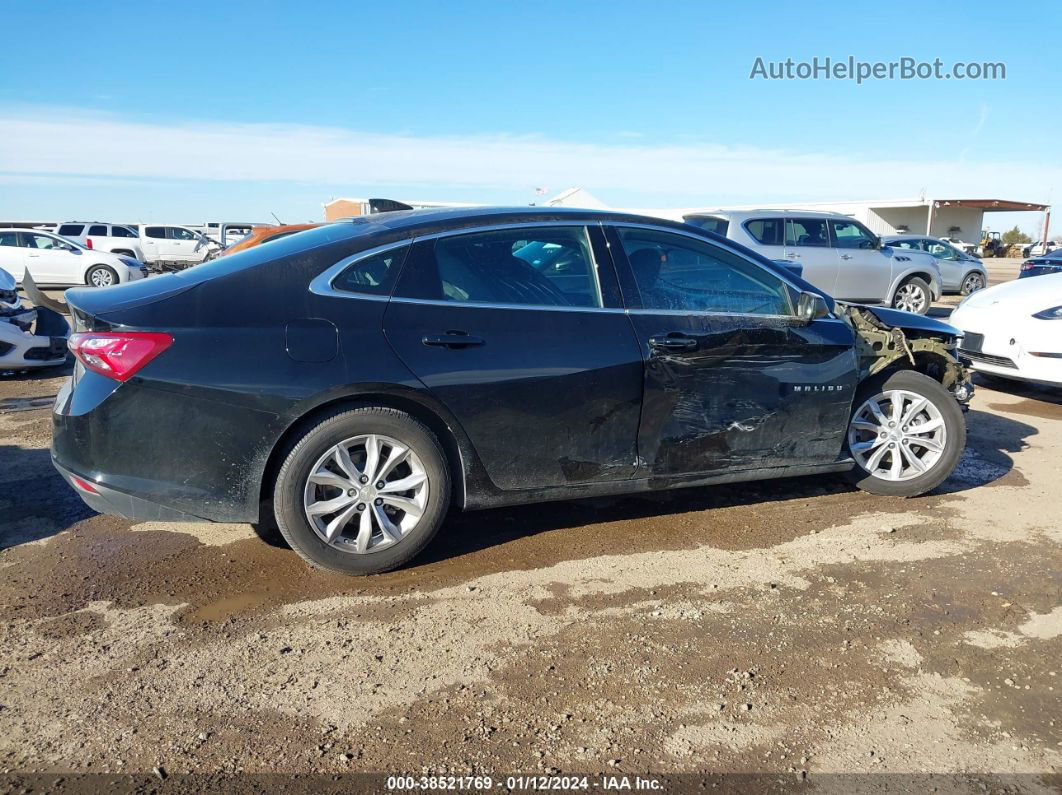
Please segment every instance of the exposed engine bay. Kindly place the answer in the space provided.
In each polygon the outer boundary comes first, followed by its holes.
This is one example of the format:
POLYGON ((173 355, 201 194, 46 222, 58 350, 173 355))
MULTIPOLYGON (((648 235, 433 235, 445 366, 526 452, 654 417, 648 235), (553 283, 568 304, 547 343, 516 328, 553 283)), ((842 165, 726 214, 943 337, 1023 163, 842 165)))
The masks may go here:
POLYGON ((880 316, 908 315, 894 311, 836 302, 837 314, 849 322, 856 334, 856 349, 860 359, 861 380, 899 364, 906 365, 937 380, 954 394, 957 400, 965 406, 972 396, 974 390, 970 378, 970 371, 959 358, 957 352, 959 332, 942 323, 915 315, 905 328, 887 323, 880 316))

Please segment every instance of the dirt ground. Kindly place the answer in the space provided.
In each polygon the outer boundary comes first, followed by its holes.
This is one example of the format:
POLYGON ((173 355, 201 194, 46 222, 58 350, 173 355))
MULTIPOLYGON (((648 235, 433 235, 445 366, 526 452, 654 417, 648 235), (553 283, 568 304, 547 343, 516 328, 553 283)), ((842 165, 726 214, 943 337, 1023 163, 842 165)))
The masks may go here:
POLYGON ((960 774, 958 791, 982 791, 984 774, 1005 774, 1011 791, 1058 791, 1062 769, 1062 540, 1058 495, 1062 433, 1062 392, 980 382, 968 416, 969 447, 957 472, 932 496, 911 500, 866 496, 828 476, 455 515, 424 557, 402 571, 358 580, 311 572, 272 536, 260 537, 251 526, 138 523, 92 514, 52 470, 49 459, 50 403, 64 376, 53 373, 0 380, 0 774, 134 773, 152 775, 269 773, 342 774, 357 772, 672 774, 730 771, 773 774, 829 789, 829 773, 960 774))

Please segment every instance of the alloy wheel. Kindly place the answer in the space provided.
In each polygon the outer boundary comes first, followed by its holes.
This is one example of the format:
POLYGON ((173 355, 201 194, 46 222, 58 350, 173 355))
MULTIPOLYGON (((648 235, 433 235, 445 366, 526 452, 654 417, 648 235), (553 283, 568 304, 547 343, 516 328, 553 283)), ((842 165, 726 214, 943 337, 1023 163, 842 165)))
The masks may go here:
POLYGON ((303 505, 305 517, 318 536, 329 545, 341 551, 357 554, 371 553, 395 545, 417 526, 426 509, 430 485, 424 466, 415 452, 398 440, 378 433, 349 438, 329 448, 314 464, 304 486, 303 505))
POLYGON ((967 275, 963 282, 962 289, 963 294, 968 295, 985 287, 985 280, 983 274, 974 272, 967 275))
POLYGON ((114 282, 113 276, 110 271, 104 268, 96 268, 90 275, 90 280, 93 285, 97 287, 103 287, 112 286, 114 282))
POLYGON ((873 396, 864 402, 853 415, 848 431, 848 443, 852 456, 863 469, 875 477, 888 481, 905 481, 921 476, 934 467, 943 455, 947 442, 947 432, 943 415, 929 399, 917 393, 905 390, 890 390, 873 396))
POLYGON ((921 313, 927 306, 927 297, 925 291, 915 284, 908 283, 901 286, 896 293, 893 304, 894 308, 915 313, 921 313))

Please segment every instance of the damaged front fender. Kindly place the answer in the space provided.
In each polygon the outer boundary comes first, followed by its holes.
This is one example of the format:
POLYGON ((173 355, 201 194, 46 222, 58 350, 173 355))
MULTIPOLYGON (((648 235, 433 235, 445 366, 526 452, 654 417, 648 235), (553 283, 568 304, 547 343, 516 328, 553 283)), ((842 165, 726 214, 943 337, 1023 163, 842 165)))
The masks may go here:
POLYGON ((894 366, 905 367, 919 371, 937 380, 964 404, 974 394, 969 371, 958 358, 957 348, 960 331, 946 324, 933 319, 889 309, 882 309, 838 302, 836 306, 837 314, 851 325, 855 333, 855 345, 859 359, 860 381, 894 366))

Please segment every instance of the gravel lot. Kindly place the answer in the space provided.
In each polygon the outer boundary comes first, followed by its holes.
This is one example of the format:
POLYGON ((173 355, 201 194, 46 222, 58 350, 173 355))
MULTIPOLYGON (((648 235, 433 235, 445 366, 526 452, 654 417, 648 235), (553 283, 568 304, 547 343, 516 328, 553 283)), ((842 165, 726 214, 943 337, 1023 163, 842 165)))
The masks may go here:
MULTIPOLYGON (((1026 791, 1057 791, 1062 764, 1062 535, 1058 497, 1062 428, 1062 392, 980 383, 967 418, 970 444, 958 472, 933 495, 911 500, 866 496, 831 478, 808 478, 456 515, 416 566, 360 580, 311 572, 272 536, 245 525, 140 524, 93 514, 55 474, 49 462, 50 403, 64 376, 53 373, 0 379, 0 773, 193 773, 504 772, 671 773, 717 771, 767 772, 814 783, 830 772, 963 773, 961 792, 981 774, 1021 774, 1010 785, 1026 791)), ((1011 274, 1012 263, 992 263, 994 282, 1011 274)))

